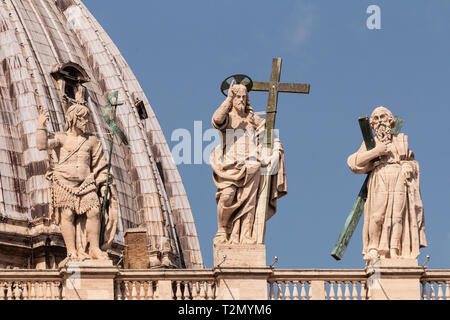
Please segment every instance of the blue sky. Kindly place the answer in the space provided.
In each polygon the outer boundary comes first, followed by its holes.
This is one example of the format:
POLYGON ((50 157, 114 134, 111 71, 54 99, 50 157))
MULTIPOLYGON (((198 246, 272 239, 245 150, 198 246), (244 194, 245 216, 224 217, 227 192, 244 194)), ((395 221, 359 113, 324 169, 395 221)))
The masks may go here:
MULTIPOLYGON (((285 150, 288 180, 288 195, 279 201, 278 212, 268 223, 266 236, 267 262, 278 256, 277 268, 362 268, 362 220, 359 225, 342 260, 336 262, 330 254, 365 177, 353 174, 346 165, 347 156, 356 151, 362 141, 357 118, 370 113, 376 106, 384 105, 406 120, 402 131, 409 136, 409 143, 421 167, 421 189, 424 205, 428 248, 422 249, 418 263, 424 262, 426 254, 431 255, 430 268, 450 268, 450 159, 449 100, 450 70, 450 1, 374 1, 326 1, 288 0, 276 2, 263 0, 241 1, 155 1, 83 0, 86 5, 113 40, 136 75, 147 96, 164 132, 171 149, 177 142, 171 142, 171 133, 180 127, 194 132, 194 121, 202 121, 204 130, 210 128, 211 116, 224 99, 219 89, 221 81, 230 75, 238 73, 248 74, 254 81, 269 81, 272 57, 283 57, 281 82, 310 82, 310 95, 280 94, 276 124, 285 150), (367 7, 375 3, 381 8, 381 30, 370 30, 366 27, 367 7)), ((210 165, 182 165, 178 166, 194 214, 205 266, 213 267, 212 240, 217 228, 215 192, 210 165)), ((267 93, 252 92, 250 96, 255 111, 266 110, 267 93)))

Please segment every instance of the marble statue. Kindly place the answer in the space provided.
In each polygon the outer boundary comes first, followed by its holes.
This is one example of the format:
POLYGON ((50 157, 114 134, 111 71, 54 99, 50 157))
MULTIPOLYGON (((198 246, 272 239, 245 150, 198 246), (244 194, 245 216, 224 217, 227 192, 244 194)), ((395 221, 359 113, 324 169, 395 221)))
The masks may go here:
POLYGON ((36 142, 38 150, 54 150, 59 161, 51 167, 46 177, 51 182, 50 195, 49 217, 60 226, 67 250, 67 255, 69 259, 77 261, 93 259, 108 260, 108 256, 105 251, 111 244, 115 234, 117 223, 117 209, 116 192, 114 186, 110 188, 109 208, 104 218, 104 242, 100 245, 101 215, 101 205, 106 188, 105 184, 108 164, 103 152, 101 143, 95 136, 88 133, 87 128, 89 120, 89 110, 86 106, 79 104, 72 104, 66 112, 65 132, 57 132, 51 135, 47 132, 46 125, 49 116, 39 108, 39 115, 36 142))
POLYGON ((419 254, 419 248, 427 246, 424 228, 424 214, 419 185, 420 174, 418 162, 414 158, 414 153, 408 148, 408 138, 403 132, 396 135, 390 134, 395 125, 395 120, 391 112, 387 108, 380 106, 375 109, 370 118, 370 124, 375 133, 376 147, 367 152, 364 142, 357 152, 349 156, 347 163, 354 173, 360 174, 369 173, 368 185, 368 196, 364 208, 363 241, 363 253, 365 261, 373 261, 380 258, 400 259, 415 259, 419 254))
POLYGON ((214 239, 214 244, 257 244, 255 221, 255 215, 260 192, 263 181, 262 174, 271 175, 271 189, 267 207, 265 215, 265 220, 269 219, 276 211, 276 200, 287 193, 285 170, 284 152, 279 139, 275 137, 271 154, 265 150, 262 138, 265 126, 265 120, 254 113, 249 101, 247 89, 243 84, 237 84, 233 81, 228 91, 228 96, 215 112, 212 118, 212 125, 221 132, 222 143, 211 153, 210 161, 213 171, 213 179, 218 190, 216 194, 218 221, 218 230, 214 239))

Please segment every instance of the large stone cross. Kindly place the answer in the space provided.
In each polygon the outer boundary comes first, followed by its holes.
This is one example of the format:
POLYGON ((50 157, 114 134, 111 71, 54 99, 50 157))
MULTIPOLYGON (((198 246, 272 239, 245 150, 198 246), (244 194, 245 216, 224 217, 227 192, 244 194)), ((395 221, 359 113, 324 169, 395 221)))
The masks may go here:
MULTIPOLYGON (((269 92, 266 115, 266 121, 265 126, 266 132, 265 143, 270 153, 272 149, 272 134, 275 124, 276 114, 277 110, 278 92, 285 92, 309 94, 310 84, 290 83, 280 83, 281 68, 282 62, 282 58, 273 58, 270 78, 270 82, 253 82, 252 91, 264 91, 269 92)), ((270 196, 270 175, 265 175, 264 180, 257 206, 255 226, 257 229, 257 243, 264 243, 266 215, 270 196)))

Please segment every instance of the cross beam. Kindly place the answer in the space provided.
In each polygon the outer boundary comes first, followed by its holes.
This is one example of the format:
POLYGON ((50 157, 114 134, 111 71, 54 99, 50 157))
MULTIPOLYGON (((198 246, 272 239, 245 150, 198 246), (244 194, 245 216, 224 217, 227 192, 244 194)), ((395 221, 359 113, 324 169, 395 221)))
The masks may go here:
POLYGON ((310 84, 294 83, 280 83, 280 79, 282 62, 282 58, 273 58, 272 62, 271 73, 269 82, 260 82, 254 81, 253 84, 252 91, 258 91, 269 92, 266 116, 266 145, 271 148, 272 146, 272 132, 274 128, 277 109, 278 93, 283 92, 309 94, 310 88, 310 84))

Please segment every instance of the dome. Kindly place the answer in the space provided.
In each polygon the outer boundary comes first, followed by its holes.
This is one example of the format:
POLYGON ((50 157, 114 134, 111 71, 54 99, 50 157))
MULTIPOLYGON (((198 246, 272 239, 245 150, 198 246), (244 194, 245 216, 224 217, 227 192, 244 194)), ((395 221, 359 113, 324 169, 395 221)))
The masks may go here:
POLYGON ((108 94, 113 91, 119 91, 119 101, 125 103, 117 108, 117 124, 127 137, 130 146, 123 145, 119 139, 115 139, 112 160, 112 172, 117 190, 119 206, 119 222, 112 253, 118 256, 124 246, 124 231, 140 227, 146 231, 148 247, 150 251, 169 252, 175 257, 175 266, 183 268, 202 268, 203 264, 194 221, 184 187, 160 126, 148 100, 130 68, 112 41, 80 0, 51 0, 29 1, 7 0, 2 2, 0 13, 0 266, 43 268, 50 265, 49 261, 63 255, 64 245, 58 226, 53 224, 48 218, 49 182, 45 177, 49 164, 49 154, 36 148, 36 133, 39 105, 49 113, 49 131, 64 131, 65 112, 71 102, 83 100, 91 112, 91 132, 101 140, 104 153, 108 154, 111 136, 109 127, 103 119, 103 113, 108 94))

